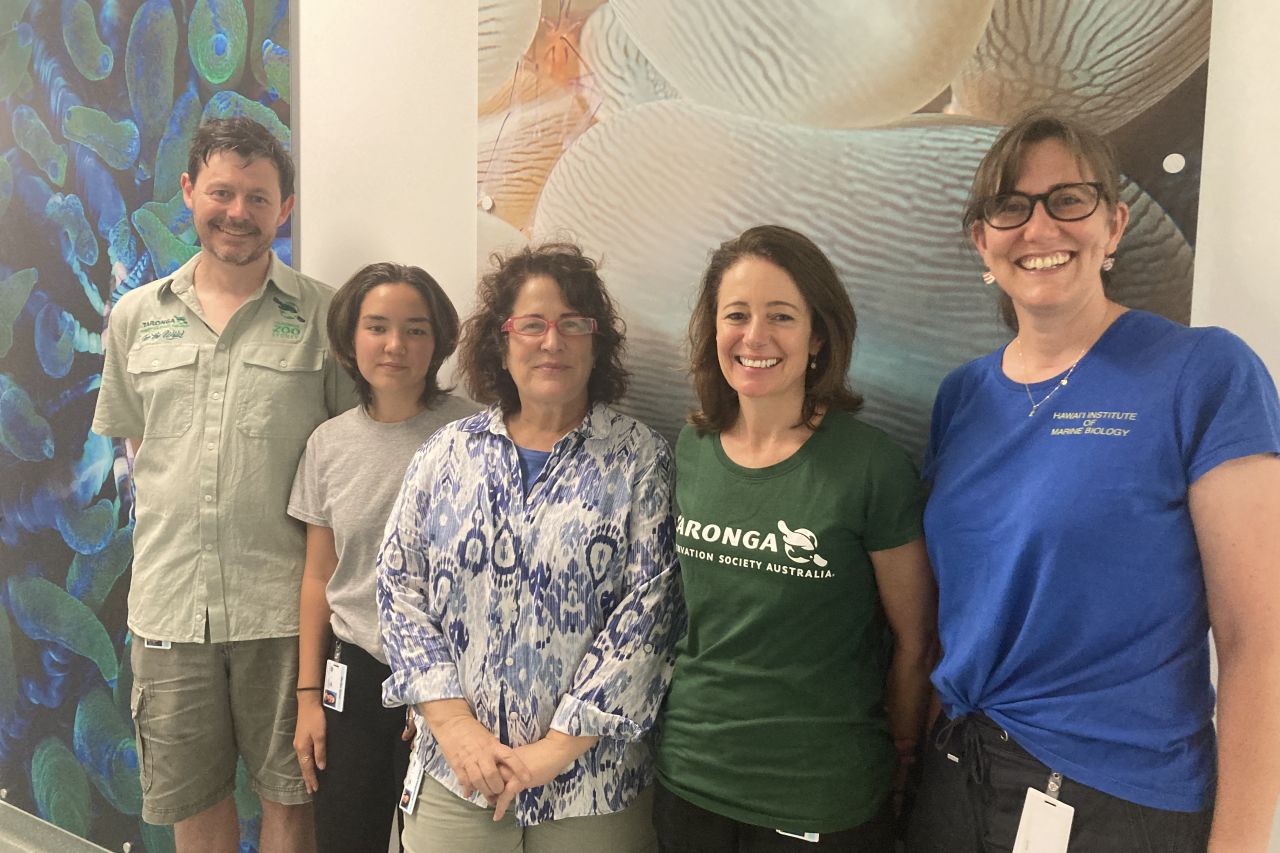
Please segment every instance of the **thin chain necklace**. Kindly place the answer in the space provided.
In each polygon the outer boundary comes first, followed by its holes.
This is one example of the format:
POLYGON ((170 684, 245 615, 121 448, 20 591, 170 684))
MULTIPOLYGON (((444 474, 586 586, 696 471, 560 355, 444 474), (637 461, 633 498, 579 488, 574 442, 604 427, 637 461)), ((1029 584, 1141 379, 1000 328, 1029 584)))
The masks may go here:
MULTIPOLYGON (((1086 346, 1080 352, 1070 366, 1063 378, 1041 399, 1037 403, 1030 390, 1029 383, 1022 382, 1032 409, 1028 412, 1028 417, 1033 417, 1039 408, 1047 402, 1057 393, 1059 389, 1068 385, 1071 376, 1083 357, 1088 351, 1091 346, 1086 346)), ((1019 365, 1024 375, 1027 375, 1020 336, 1016 338, 1019 365)))

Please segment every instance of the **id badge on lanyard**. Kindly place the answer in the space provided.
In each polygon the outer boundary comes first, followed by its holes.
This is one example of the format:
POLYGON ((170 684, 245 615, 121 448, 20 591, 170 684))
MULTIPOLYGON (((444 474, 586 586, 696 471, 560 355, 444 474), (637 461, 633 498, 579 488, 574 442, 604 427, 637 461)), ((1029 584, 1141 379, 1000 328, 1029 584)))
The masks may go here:
POLYGON ((342 712, 344 708, 346 683, 347 679, 347 665, 340 662, 342 647, 341 641, 337 641, 333 658, 326 661, 326 666, 322 700, 323 706, 337 712, 342 712))
MULTIPOLYGON (((409 763, 399 804, 399 808, 406 814, 413 814, 425 773, 425 767, 419 757, 418 747, 423 731, 422 727, 419 727, 411 747, 409 763)), ((425 720, 419 719, 420 726, 425 726, 425 720)))
POLYGON ((1053 771, 1049 778, 1045 792, 1028 787, 1013 849, 1014 853, 1066 853, 1068 846, 1075 808, 1057 799, 1062 783, 1062 774, 1053 771))

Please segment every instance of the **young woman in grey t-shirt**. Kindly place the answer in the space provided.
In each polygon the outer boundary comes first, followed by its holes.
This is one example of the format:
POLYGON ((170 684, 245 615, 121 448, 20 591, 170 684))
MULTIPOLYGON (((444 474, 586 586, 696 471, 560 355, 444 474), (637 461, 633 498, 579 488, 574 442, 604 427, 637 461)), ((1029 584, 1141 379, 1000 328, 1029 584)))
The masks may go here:
POLYGON ((332 354, 353 379, 363 404, 322 424, 312 434, 298 468, 288 509, 290 515, 307 524, 307 551, 300 596, 298 713, 293 746, 314 801, 317 844, 319 851, 386 851, 407 764, 414 723, 400 708, 383 708, 380 684, 390 674, 378 638, 374 564, 383 528, 414 452, 438 427, 473 412, 476 407, 443 391, 436 380, 441 365, 455 350, 459 325, 456 310, 436 281, 419 267, 377 262, 361 269, 335 294, 327 319, 332 354))

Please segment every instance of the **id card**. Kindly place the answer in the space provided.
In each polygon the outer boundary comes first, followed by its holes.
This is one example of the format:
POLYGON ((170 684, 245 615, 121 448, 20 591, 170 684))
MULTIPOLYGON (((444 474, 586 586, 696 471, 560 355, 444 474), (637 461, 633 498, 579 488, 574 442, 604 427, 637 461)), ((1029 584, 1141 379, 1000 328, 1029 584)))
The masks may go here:
POLYGON ((1066 853, 1074 814, 1073 807, 1039 790, 1028 788, 1013 848, 1014 853, 1066 853))
POLYGON ((326 661, 326 669, 322 700, 323 706, 338 712, 342 712, 344 707, 345 691, 347 676, 347 665, 331 659, 326 661))
POLYGON ((819 842, 820 838, 819 833, 810 832, 798 833, 789 832, 778 829, 775 831, 780 835, 808 842, 815 843, 819 842))
POLYGON ((400 800, 399 807, 405 814, 413 814, 415 808, 424 774, 424 767, 419 761, 415 748, 415 752, 411 755, 400 800))
POLYGON ((166 640, 160 640, 144 639, 144 648, 153 649, 166 650, 171 649, 171 642, 166 640))

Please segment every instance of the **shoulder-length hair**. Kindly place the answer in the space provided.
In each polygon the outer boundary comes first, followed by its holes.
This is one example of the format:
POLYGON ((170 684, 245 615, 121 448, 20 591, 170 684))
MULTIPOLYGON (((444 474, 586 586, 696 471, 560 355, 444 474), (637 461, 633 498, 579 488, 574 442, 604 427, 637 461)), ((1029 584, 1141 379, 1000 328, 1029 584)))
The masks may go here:
POLYGON ((360 399, 366 408, 372 403, 372 388, 359 370, 355 352, 354 339, 364 298, 372 289, 385 284, 406 284, 418 291, 426 306, 433 336, 433 350, 420 401, 427 408, 450 389, 441 388, 438 382, 438 371, 458 345, 459 319, 455 307, 436 280, 420 267, 389 262, 377 262, 361 268, 340 288, 332 299, 327 317, 327 330, 331 348, 337 361, 352 378, 360 399))
POLYGON ((813 331, 823 344, 816 357, 816 367, 807 371, 804 396, 799 423, 816 430, 819 412, 832 409, 856 412, 862 404, 862 397, 851 389, 847 376, 851 360, 857 323, 853 305, 832 263, 816 244, 799 232, 779 225, 762 225, 751 228, 715 249, 705 272, 689 324, 691 366, 690 371, 700 407, 688 420, 701 433, 723 431, 732 425, 740 413, 738 395, 728 383, 720 367, 716 343, 716 323, 720 284, 727 270, 748 256, 764 259, 784 270, 793 279, 807 306, 813 331))
POLYGON ((596 319, 597 330, 593 337, 593 365, 587 387, 589 402, 613 403, 625 394, 630 376, 621 364, 625 346, 625 328, 599 274, 597 262, 585 256, 578 246, 563 241, 524 248, 509 255, 493 254, 494 269, 480 280, 475 311, 463 324, 458 353, 458 369, 472 399, 485 404, 498 403, 505 414, 517 412, 521 407, 518 389, 503 364, 508 341, 501 327, 510 314, 522 286, 530 279, 545 276, 556 282, 567 304, 582 315, 596 319))

